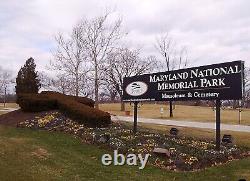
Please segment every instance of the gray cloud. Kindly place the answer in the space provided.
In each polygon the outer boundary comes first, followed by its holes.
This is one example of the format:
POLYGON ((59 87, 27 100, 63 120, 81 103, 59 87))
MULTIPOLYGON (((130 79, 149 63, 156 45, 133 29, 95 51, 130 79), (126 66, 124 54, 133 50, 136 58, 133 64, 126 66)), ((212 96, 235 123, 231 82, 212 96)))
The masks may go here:
POLYGON ((129 33, 127 41, 131 46, 142 48, 142 55, 157 54, 154 45, 155 38, 162 33, 169 32, 170 36, 174 39, 178 47, 187 46, 190 59, 193 60, 193 65, 199 65, 240 59, 245 60, 247 65, 250 66, 250 12, 248 9, 250 2, 246 0, 240 0, 236 1, 232 0, 207 0, 203 1, 193 0, 180 0, 176 1, 156 0, 104 0, 106 1, 95 0, 91 1, 81 0, 10 0, 0 2, 0 62, 1 66, 17 71, 27 58, 31 56, 35 58, 39 70, 46 70, 45 66, 52 57, 50 52, 54 47, 54 42, 53 37, 58 31, 63 32, 69 32, 72 26, 82 17, 90 17, 99 15, 107 8, 114 9, 118 15, 122 15, 123 19, 124 27, 129 33))

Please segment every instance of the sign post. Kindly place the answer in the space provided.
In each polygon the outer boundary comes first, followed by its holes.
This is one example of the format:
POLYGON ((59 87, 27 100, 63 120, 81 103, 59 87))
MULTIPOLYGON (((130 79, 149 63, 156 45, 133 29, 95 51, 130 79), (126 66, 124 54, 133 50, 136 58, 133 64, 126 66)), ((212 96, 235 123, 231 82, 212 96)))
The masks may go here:
POLYGON ((169 102, 170 110, 170 117, 173 117, 173 102, 171 101, 169 102))
POLYGON ((220 113, 221 102, 220 100, 216 100, 216 150, 220 150, 220 122, 221 124, 220 113))
POLYGON ((138 115, 137 117, 138 111, 138 101, 135 101, 134 104, 134 126, 133 131, 135 135, 137 131, 137 119, 138 115))
POLYGON ((241 117, 242 107, 242 103, 243 102, 239 101, 239 124, 241 124, 241 117))

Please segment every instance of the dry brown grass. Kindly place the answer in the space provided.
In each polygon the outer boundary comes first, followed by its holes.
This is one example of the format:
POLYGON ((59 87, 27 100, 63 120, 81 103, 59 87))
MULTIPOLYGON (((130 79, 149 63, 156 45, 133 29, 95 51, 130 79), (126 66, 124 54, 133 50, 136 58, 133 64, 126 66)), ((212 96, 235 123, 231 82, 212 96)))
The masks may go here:
POLYGON ((46 159, 52 154, 48 153, 48 151, 46 149, 42 148, 37 148, 35 151, 31 152, 31 155, 36 157, 40 159, 46 159))
MULTIPOLYGON (((198 139, 215 140, 215 130, 208 129, 192 128, 183 127, 171 126, 161 125, 155 124, 139 123, 138 126, 138 130, 144 130, 144 129, 152 131, 157 133, 161 132, 159 133, 169 134, 170 129, 173 127, 177 128, 179 131, 179 136, 184 137, 192 137, 198 139)), ((235 144, 246 147, 250 148, 250 135, 249 133, 245 133, 230 131, 221 131, 221 136, 222 138, 223 134, 231 134, 233 138, 235 144)), ((125 124, 132 126, 132 123, 126 122, 122 122, 125 124)))
MULTIPOLYGON (((176 105, 174 111, 174 117, 171 119, 177 120, 187 120, 191 121, 208 122, 214 122, 215 120, 215 113, 211 107, 189 106, 180 105, 176 105)), ((139 117, 151 118, 164 119, 170 119, 169 114, 169 107, 168 105, 156 104, 143 104, 139 109, 138 111, 139 117), (160 108, 163 107, 164 111, 163 115, 160 114, 160 108)), ((239 120, 239 114, 238 110, 228 109, 225 109, 221 110, 221 115, 222 123, 231 124, 238 124, 239 120)), ((110 114, 121 115, 125 116, 125 112, 121 112, 120 109, 120 104, 118 103, 114 103, 112 104, 101 104, 99 109, 112 113, 110 114)), ((241 124, 248 125, 250 125, 250 109, 245 109, 242 111, 241 118, 241 124)), ((131 111, 131 115, 133 115, 133 108, 130 104, 126 104, 126 109, 127 111, 131 111)))
MULTIPOLYGON (((15 103, 6 103, 6 106, 5 107, 8 108, 19 108, 19 105, 15 103)), ((4 108, 4 104, 5 103, 0 103, 0 109, 3 109, 4 108)))

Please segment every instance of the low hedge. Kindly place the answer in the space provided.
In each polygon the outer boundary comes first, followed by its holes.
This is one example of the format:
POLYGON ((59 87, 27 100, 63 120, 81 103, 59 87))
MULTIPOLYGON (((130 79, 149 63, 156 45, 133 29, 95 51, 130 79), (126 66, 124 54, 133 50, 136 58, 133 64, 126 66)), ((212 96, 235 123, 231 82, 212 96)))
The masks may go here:
POLYGON ((84 97, 80 97, 68 95, 65 95, 57 92, 51 91, 42 91, 41 94, 48 96, 51 98, 58 99, 62 99, 69 98, 73 99, 82 104, 92 107, 94 107, 95 102, 92 99, 84 97))
POLYGON ((111 122, 111 118, 109 113, 93 108, 94 104, 94 101, 88 98, 71 96, 65 95, 57 92, 45 91, 39 94, 23 94, 18 96, 18 102, 17 102, 23 111, 33 112, 44 111, 55 109, 59 109, 60 111, 76 121, 89 127, 107 127, 111 122))
POLYGON ((60 101, 58 101, 58 106, 61 111, 73 119, 77 120, 80 124, 83 124, 89 127, 107 127, 111 122, 110 114, 88 106, 75 101, 76 100, 69 99, 68 100, 60 101))
POLYGON ((93 107, 94 109, 95 102, 91 99, 83 97, 80 97, 72 96, 76 101, 82 104, 86 105, 90 107, 93 107))
POLYGON ((54 99, 48 99, 48 97, 40 94, 23 94, 18 96, 17 102, 23 111, 28 112, 35 112, 46 111, 50 110, 57 109, 57 101, 54 99))

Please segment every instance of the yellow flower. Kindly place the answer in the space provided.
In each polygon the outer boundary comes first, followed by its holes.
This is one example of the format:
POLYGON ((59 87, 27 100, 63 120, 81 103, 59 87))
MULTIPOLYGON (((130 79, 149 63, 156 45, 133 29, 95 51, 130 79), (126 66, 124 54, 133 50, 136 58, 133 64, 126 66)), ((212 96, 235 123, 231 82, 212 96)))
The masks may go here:
POLYGON ((54 116, 52 115, 47 115, 42 118, 38 119, 38 123, 39 127, 43 127, 48 123, 54 119, 54 116))
POLYGON ((169 148, 169 150, 171 153, 176 152, 176 149, 174 148, 169 148))
POLYGON ((194 162, 194 161, 198 161, 199 160, 195 157, 190 157, 189 161, 194 162))

